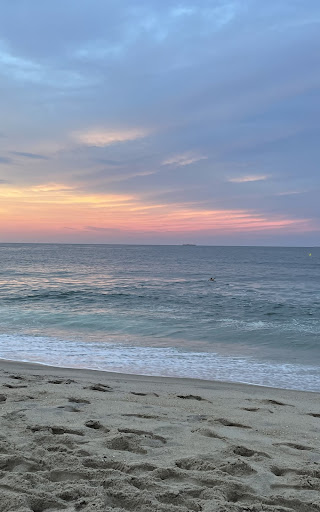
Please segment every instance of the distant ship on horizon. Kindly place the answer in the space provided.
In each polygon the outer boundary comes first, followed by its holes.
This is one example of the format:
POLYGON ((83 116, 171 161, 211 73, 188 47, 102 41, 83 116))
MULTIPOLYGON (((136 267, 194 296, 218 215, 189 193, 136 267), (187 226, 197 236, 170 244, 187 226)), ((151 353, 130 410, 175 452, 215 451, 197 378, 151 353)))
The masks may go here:
POLYGON ((186 243, 182 244, 182 246, 196 246, 196 244, 189 243, 186 243))

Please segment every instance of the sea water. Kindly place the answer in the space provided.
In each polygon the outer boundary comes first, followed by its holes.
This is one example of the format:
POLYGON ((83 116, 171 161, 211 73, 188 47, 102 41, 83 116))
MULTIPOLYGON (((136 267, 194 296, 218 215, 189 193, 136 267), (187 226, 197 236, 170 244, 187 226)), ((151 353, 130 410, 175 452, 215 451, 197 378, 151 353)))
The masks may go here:
POLYGON ((29 244, 0 244, 0 357, 4 359, 42 363, 56 366, 84 368, 147 375, 186 377, 246 383, 292 389, 320 391, 320 248, 238 247, 98 245, 29 244))

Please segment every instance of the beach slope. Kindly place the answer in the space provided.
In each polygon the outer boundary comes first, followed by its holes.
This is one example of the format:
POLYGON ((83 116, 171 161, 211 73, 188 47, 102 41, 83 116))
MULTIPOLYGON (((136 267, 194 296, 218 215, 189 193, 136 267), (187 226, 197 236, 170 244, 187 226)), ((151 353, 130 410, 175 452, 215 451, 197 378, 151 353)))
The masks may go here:
POLYGON ((320 512, 320 394, 196 380, 146 377, 82 370, 62 369, 29 364, 0 361, 0 512, 114 511, 169 512, 201 511, 206 512, 290 512, 320 512))

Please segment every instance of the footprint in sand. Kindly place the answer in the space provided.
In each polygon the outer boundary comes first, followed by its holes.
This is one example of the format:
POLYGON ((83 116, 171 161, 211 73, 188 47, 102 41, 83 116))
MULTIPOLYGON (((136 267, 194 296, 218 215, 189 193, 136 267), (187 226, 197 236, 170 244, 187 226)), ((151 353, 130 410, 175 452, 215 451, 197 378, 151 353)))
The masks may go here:
POLYGON ((199 415, 191 415, 187 416, 187 420, 191 422, 203 422, 208 420, 208 417, 205 415, 197 414, 199 415))
POLYGON ((5 384, 3 384, 3 386, 8 388, 11 389, 15 389, 26 388, 29 386, 25 385, 14 385, 7 383, 5 384))
POLYGON ((189 400, 204 401, 211 403, 210 401, 197 395, 177 395, 177 398, 189 400))
POLYGON ((107 433, 110 432, 110 428, 109 430, 108 428, 103 426, 99 421, 95 420, 88 420, 85 424, 86 427, 95 430, 99 430, 107 433))
POLYGON ((129 414, 124 414, 121 416, 128 417, 133 417, 141 419, 152 419, 161 420, 162 418, 158 416, 145 414, 138 414, 130 413, 132 414, 127 413, 129 414))
POLYGON ((250 412, 267 412, 272 414, 275 412, 269 409, 253 407, 244 407, 246 408, 242 408, 242 410, 250 412))
POLYGON ((65 405, 67 406, 58 406, 57 409, 63 409, 65 412, 69 412, 78 413, 82 411, 78 408, 73 406, 65 405))
POLYGON ((137 396, 154 396, 158 397, 160 396, 156 393, 151 393, 135 392, 130 392, 130 394, 137 396))
POLYGON ((240 428, 246 429, 250 429, 253 427, 234 422, 224 418, 220 418, 215 420, 213 420, 217 423, 219 423, 224 426, 240 428))
POLYGON ((279 476, 283 476, 289 473, 297 473, 297 471, 293 469, 287 468, 280 468, 276 466, 272 466, 270 469, 271 473, 272 473, 276 476, 281 477, 279 476))
POLYGON ((248 458, 255 456, 263 457, 267 458, 271 458, 267 453, 253 450, 248 448, 244 446, 240 446, 240 445, 233 448, 233 453, 242 457, 250 457, 248 458))
POLYGON ((30 461, 23 458, 18 457, 14 456, 4 456, 6 457, 1 457, 0 462, 0 470, 8 472, 20 472, 18 473, 27 472, 32 472, 42 470, 40 462, 30 461))
POLYGON ((293 405, 284 403, 282 402, 271 399, 265 399, 267 400, 262 400, 261 403, 275 405, 281 406, 294 407, 293 405))
POLYGON ((222 440, 226 439, 224 438, 212 430, 211 429, 203 428, 199 428, 201 429, 196 429, 192 430, 192 433, 196 433, 201 435, 205 437, 218 439, 222 440))
POLYGON ((68 385, 72 383, 75 383, 75 381, 71 379, 56 379, 52 380, 48 380, 48 383, 53 384, 59 385, 62 384, 66 384, 68 385))
POLYGON ((123 429, 118 429, 120 435, 116 435, 108 439, 106 443, 107 447, 114 450, 127 451, 135 453, 146 454, 147 452, 147 448, 158 448, 163 446, 167 442, 165 438, 161 436, 156 435, 151 432, 143 431, 135 429, 129 429, 125 428, 123 429))
POLYGON ((136 436, 130 435, 116 435, 111 438, 107 440, 106 445, 109 449, 120 451, 126 451, 134 453, 142 454, 146 454, 147 450, 141 447, 140 441, 136 436))
POLYGON ((185 470, 198 471, 212 471, 217 469, 217 462, 214 458, 202 457, 198 457, 181 459, 176 461, 175 464, 178 468, 185 470))
POLYGON ((310 451, 314 448, 303 445, 289 442, 290 443, 275 443, 272 445, 277 446, 285 446, 301 451, 310 451))
POLYGON ((249 475, 256 473, 256 470, 251 467, 250 465, 243 461, 239 460, 237 461, 233 461, 223 465, 219 466, 219 470, 232 476, 236 476, 239 477, 249 475))
POLYGON ((135 434, 139 436, 143 436, 144 437, 149 438, 160 441, 164 444, 168 443, 167 442, 167 440, 163 437, 159 435, 153 434, 153 432, 145 431, 136 429, 122 428, 120 429, 119 427, 118 431, 122 433, 135 434))
POLYGON ((88 389, 101 392, 111 392, 112 390, 112 388, 110 386, 102 384, 98 383, 100 384, 95 384, 88 387, 83 388, 86 389, 88 389))
POLYGON ((66 470, 61 470, 59 471, 52 471, 50 472, 48 477, 51 482, 73 482, 81 480, 88 480, 90 479, 90 475, 86 472, 80 473, 82 472, 74 472, 66 470))
POLYGON ((68 401, 72 403, 83 404, 88 404, 92 403, 88 400, 81 398, 70 397, 69 399, 68 397, 68 401))
POLYGON ((70 434, 80 436, 84 436, 84 434, 81 430, 71 429, 67 427, 59 426, 34 425, 36 426, 28 426, 27 429, 32 431, 33 433, 38 432, 47 432, 45 431, 52 433, 53 435, 57 435, 70 434))

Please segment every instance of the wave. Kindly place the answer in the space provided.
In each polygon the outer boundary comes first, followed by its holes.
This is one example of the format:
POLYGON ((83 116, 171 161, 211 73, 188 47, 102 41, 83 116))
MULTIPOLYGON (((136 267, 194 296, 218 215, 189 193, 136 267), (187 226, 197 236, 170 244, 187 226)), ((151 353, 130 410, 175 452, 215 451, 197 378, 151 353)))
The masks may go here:
POLYGON ((2 335, 0 337, 0 357, 4 359, 37 363, 61 367, 82 368, 145 375, 188 378, 200 378, 206 380, 213 380, 244 383, 264 386, 311 391, 320 391, 320 370, 318 366, 297 364, 287 364, 272 362, 262 362, 250 357, 231 357, 214 353, 179 350, 175 348, 157 348, 108 343, 86 342, 78 342, 55 338, 17 335, 2 335))
POLYGON ((307 323, 301 320, 293 319, 280 322, 265 321, 261 320, 252 321, 248 321, 231 318, 218 319, 216 323, 220 323, 224 327, 231 327, 243 331, 272 331, 282 333, 286 331, 315 334, 320 334, 320 320, 316 319, 313 320, 309 319, 307 323))
POLYGON ((94 291, 86 290, 88 291, 80 290, 52 290, 50 291, 46 291, 30 294, 7 297, 2 302, 25 302, 29 303, 48 300, 49 301, 53 300, 62 301, 76 298, 76 299, 84 301, 90 300, 90 299, 98 304, 99 300, 117 298, 149 298, 145 295, 137 295, 132 293, 118 292, 102 292, 98 293, 94 291))
POLYGON ((6 298, 4 302, 33 302, 42 301, 47 299, 51 300, 54 299, 61 300, 68 299, 75 296, 80 296, 84 293, 80 291, 71 290, 69 291, 46 291, 22 295, 15 296, 6 298))

